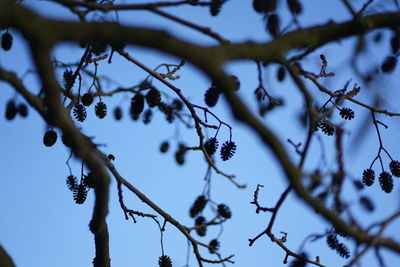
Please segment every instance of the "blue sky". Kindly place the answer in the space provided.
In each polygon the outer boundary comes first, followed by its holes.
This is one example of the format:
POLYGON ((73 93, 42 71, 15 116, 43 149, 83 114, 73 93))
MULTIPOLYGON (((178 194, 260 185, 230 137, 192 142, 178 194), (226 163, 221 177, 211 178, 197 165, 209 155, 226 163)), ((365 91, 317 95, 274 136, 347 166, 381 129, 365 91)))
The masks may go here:
MULTIPOLYGON (((20 117, 10 122, 0 117, 1 176, 0 181, 0 241, 19 267, 59 266, 63 267, 89 266, 94 256, 94 242, 88 226, 91 217, 94 197, 91 191, 84 205, 76 205, 64 182, 69 173, 65 163, 70 153, 59 140, 51 149, 42 145, 42 137, 48 125, 31 109, 27 120, 20 117)), ((207 167, 200 153, 189 152, 185 166, 176 166, 173 155, 179 141, 193 146, 197 144, 196 132, 180 124, 168 124, 158 112, 149 126, 126 117, 130 95, 120 95, 112 99, 103 98, 109 109, 109 115, 103 120, 96 119, 93 109, 88 110, 88 120, 80 125, 85 133, 103 146, 102 151, 116 155, 115 165, 123 176, 166 211, 187 226, 194 222, 188 215, 189 206, 202 191, 207 167), (121 122, 114 121, 111 112, 117 104, 124 108, 125 115, 121 122), (172 150, 165 155, 158 152, 159 143, 170 138, 172 150)), ((260 193, 260 199, 265 206, 273 206, 287 185, 280 169, 271 154, 248 128, 234 120, 222 100, 212 111, 233 127, 233 140, 239 145, 235 156, 225 163, 217 159, 218 166, 226 172, 237 174, 237 182, 247 184, 247 189, 239 190, 223 177, 212 173, 211 197, 215 202, 228 204, 232 208, 233 217, 223 227, 220 250, 223 256, 234 254, 235 266, 283 266, 284 251, 264 237, 249 248, 247 240, 255 236, 265 228, 269 220, 269 214, 256 214, 250 202, 257 183, 265 186, 260 193)), ((110 213, 108 217, 112 266, 155 266, 161 253, 159 228, 151 219, 137 218, 139 222, 126 221, 118 203, 116 184, 113 179, 110 190, 110 213)), ((250 1, 230 0, 216 19, 210 17, 207 9, 188 7, 180 9, 171 8, 165 10, 190 21, 211 28, 233 42, 252 40, 263 42, 271 39, 264 29, 261 16, 253 11, 250 1)), ((263 120, 284 140, 289 138, 295 142, 304 142, 305 132, 298 121, 298 114, 302 108, 301 97, 289 79, 280 84, 275 80, 276 65, 263 72, 270 93, 285 99, 285 106, 268 114, 263 120)), ((371 122, 363 120, 370 113, 349 104, 356 111, 356 120, 343 122, 347 130, 345 137, 345 163, 348 173, 359 178, 375 156, 378 148, 378 142, 371 122), (363 143, 355 143, 357 130, 360 126, 369 130, 363 143)), ((274 232, 278 237, 281 230, 288 233, 287 246, 296 251, 309 232, 324 233, 330 226, 292 194, 282 208, 274 225, 274 232)), ((348 79, 357 82, 357 77, 350 71, 348 57, 352 53, 353 40, 346 40, 326 46, 310 56, 304 63, 313 71, 319 71, 319 54, 324 53, 328 58, 330 70, 338 74, 324 82, 333 90, 341 88, 348 79)), ((217 45, 211 38, 145 11, 139 11, 132 13, 119 13, 120 22, 132 25, 160 28, 186 40, 201 45, 217 45)), ((340 1, 328 0, 324 1, 310 0, 305 3, 305 13, 298 18, 303 26, 327 23, 330 19, 339 22, 351 18, 340 1)), ((99 75, 109 75, 114 81, 107 85, 112 89, 119 85, 130 86, 146 78, 147 74, 115 54, 111 65, 101 62, 98 69, 99 75)), ((384 194, 377 184, 364 191, 374 200, 378 211, 367 213, 356 207, 356 214, 365 225, 377 219, 386 217, 399 207, 399 181, 395 181, 394 193, 384 194)), ((195 104, 204 105, 204 93, 210 84, 209 79, 187 63, 179 73, 181 79, 172 82, 195 104)), ((20 76, 32 68, 30 56, 23 39, 16 31, 11 30, 15 40, 12 50, 8 52, 0 51, 0 64, 3 68, 17 72, 20 76)), ((242 61, 229 63, 225 69, 238 77, 241 83, 240 95, 252 106, 256 104, 253 92, 257 85, 257 70, 254 62, 242 61)), ((175 266, 184 266, 186 262, 187 240, 168 223, 163 237, 165 253, 171 257, 175 266)), ((360 98, 370 104, 372 91, 388 96, 388 105, 393 111, 400 112, 396 100, 400 96, 395 86, 400 74, 396 71, 390 78, 384 77, 377 83, 363 89, 360 98)), ((131 46, 127 50, 151 69, 162 63, 178 64, 180 60, 152 50, 131 46)), ((328 266, 343 266, 345 262, 321 240, 307 245, 306 250, 312 257, 319 256, 322 263, 328 266)), ((400 125, 398 119, 379 116, 382 121, 391 127, 387 130, 381 129, 385 146, 395 158, 400 159, 397 139, 400 125)), ((49 17, 73 19, 69 12, 45 1, 29 1, 28 6, 49 17)), ((82 51, 77 45, 63 44, 54 49, 54 56, 63 63, 76 62, 82 51)), ((386 31, 382 45, 371 47, 369 63, 381 62, 386 55, 390 33, 386 31)), ((327 153, 327 169, 336 169, 332 138, 320 135, 327 153)), ((320 146, 315 139, 306 163, 306 171, 313 171, 320 158, 320 146)), ((145 212, 153 212, 125 189, 124 198, 129 208, 145 212)), ((6 83, 0 83, 0 111, 4 111, 7 101, 16 95, 6 83)), ((24 84, 34 92, 38 92, 37 78, 32 72, 25 75, 24 84)), ((208 228, 207 237, 199 239, 207 243, 218 235, 221 229, 217 226, 208 228)), ((387 261, 392 267, 400 264, 399 255, 384 252, 387 261)), ((363 266, 378 266, 371 252, 361 260, 363 266)), ((399 238, 398 222, 386 230, 385 235, 399 238)), ((357 195, 351 187, 345 191, 350 202, 356 205, 357 195)), ((80 175, 80 161, 72 159, 71 163, 73 174, 80 175)), ((227 129, 222 129, 218 136, 221 144, 230 137, 227 129)), ((157 89, 173 96, 173 92, 156 81, 157 89)), ((326 98, 310 85, 310 91, 323 102, 326 98)), ((289 15, 282 5, 282 20, 287 22, 289 15)), ((190 266, 197 266, 194 255, 190 253, 190 266)), ((90 82, 87 78, 83 83, 83 88, 87 88, 90 82)), ((202 255, 211 258, 206 250, 202 250, 202 255)), ((364 1, 354 1, 359 8, 364 1)), ((297 155, 292 151, 293 160, 298 161, 297 155)), ((352 252, 355 244, 347 242, 352 252)), ((17 102, 23 102, 21 95, 16 97, 17 102)), ((108 13, 107 18, 111 20, 115 16, 108 13)), ((61 79, 62 70, 57 73, 61 79)))

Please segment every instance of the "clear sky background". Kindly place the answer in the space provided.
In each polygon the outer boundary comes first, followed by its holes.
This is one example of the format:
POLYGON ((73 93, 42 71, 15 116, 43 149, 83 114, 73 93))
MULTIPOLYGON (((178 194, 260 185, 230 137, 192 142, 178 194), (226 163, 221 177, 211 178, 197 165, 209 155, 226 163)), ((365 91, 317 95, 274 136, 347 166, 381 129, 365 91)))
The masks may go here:
MULTIPOLYGON (((59 141, 51 148, 43 146, 42 137, 48 127, 34 111, 30 110, 29 118, 18 117, 10 122, 0 116, 0 215, 0 242, 19 267, 59 266, 63 267, 90 266, 94 255, 94 241, 88 227, 92 214, 94 196, 92 191, 83 205, 76 205, 64 181, 69 174, 66 163, 70 151, 59 141)), ((116 155, 115 165, 124 177, 166 211, 185 225, 194 224, 187 212, 195 198, 202 193, 207 166, 199 152, 189 152, 184 166, 176 166, 174 155, 178 142, 182 141, 191 146, 197 145, 197 134, 180 123, 168 124, 161 113, 156 113, 152 123, 145 125, 140 121, 132 122, 127 113, 131 96, 127 94, 103 99, 108 106, 109 114, 101 121, 94 115, 93 106, 88 109, 88 119, 80 125, 85 133, 102 146, 100 150, 116 155), (125 111, 123 120, 117 123, 112 116, 112 109, 118 105, 125 111), (160 142, 170 139, 171 150, 164 155, 158 152, 160 142)), ((229 204, 234 216, 223 225, 220 251, 224 257, 234 254, 235 266, 283 266, 284 251, 266 237, 260 238, 252 247, 248 247, 248 240, 264 230, 269 220, 269 214, 256 214, 254 206, 250 205, 256 185, 261 183, 265 186, 260 192, 260 201, 265 206, 273 206, 287 185, 280 169, 272 155, 249 129, 236 121, 226 109, 223 100, 212 111, 233 127, 233 140, 238 144, 237 152, 231 160, 224 162, 217 158, 217 165, 226 172, 236 174, 237 182, 248 185, 244 190, 237 189, 226 179, 213 173, 211 195, 215 202, 229 204)), ((159 227, 149 218, 137 218, 138 222, 126 221, 118 202, 115 179, 111 182, 108 221, 112 266, 156 266, 161 252, 159 227)), ((209 27, 229 40, 240 43, 249 40, 264 42, 270 39, 264 28, 262 17, 253 10, 251 1, 230 0, 223 8, 219 17, 210 17, 208 8, 169 8, 165 10, 199 25, 209 27)), ((263 120, 284 140, 289 138, 295 142, 304 142, 305 132, 297 117, 302 108, 301 96, 288 78, 282 84, 275 81, 276 66, 271 66, 263 73, 267 88, 272 95, 284 99, 285 105, 268 114, 263 120)), ((378 141, 367 111, 349 104, 355 111, 356 120, 348 121, 340 120, 338 113, 334 119, 346 126, 345 143, 345 165, 351 178, 360 179, 363 169, 368 168, 378 149, 378 141), (357 142, 360 128, 367 132, 362 142, 357 142)), ((292 193, 281 209, 274 226, 274 233, 279 236, 281 230, 288 233, 287 246, 296 252, 309 233, 323 233, 330 228, 329 224, 317 218, 315 212, 307 207, 292 193)), ((351 70, 348 56, 353 52, 354 38, 327 45, 311 55, 303 63, 311 71, 318 72, 320 67, 319 53, 325 54, 329 62, 329 69, 338 75, 323 82, 332 90, 340 89, 351 78, 353 82, 360 82, 351 70)), ((370 196, 378 210, 368 214, 357 206, 358 193, 348 183, 345 193, 363 226, 386 217, 399 207, 400 181, 395 180, 393 193, 389 194, 382 192, 377 183, 361 192, 370 196)), ((199 45, 217 45, 214 40, 197 32, 146 11, 120 12, 119 17, 121 23, 163 29, 183 39, 199 45)), ((32 68, 30 55, 25 43, 18 32, 11 30, 15 40, 11 52, 0 51, 0 66, 24 76, 24 84, 35 93, 40 87, 32 68)), ((303 2, 305 12, 298 18, 302 26, 346 21, 352 18, 339 0, 308 0, 303 2)), ((115 54, 112 63, 100 62, 98 74, 112 77, 113 81, 106 85, 111 90, 118 86, 132 86, 147 77, 146 73, 115 54)), ((210 80, 187 63, 179 73, 181 79, 172 82, 195 104, 204 105, 204 92, 210 85, 210 80)), ((399 113, 399 70, 389 76, 382 75, 379 80, 362 90, 359 99, 371 104, 374 93, 387 96, 387 107, 399 113)), ((226 70, 239 78, 241 84, 240 95, 256 110, 254 90, 257 86, 257 70, 254 61, 241 61, 228 64, 226 70)), ((167 224, 164 239, 164 252, 172 258, 174 267, 186 265, 187 241, 173 226, 167 224)), ((178 64, 180 60, 152 50, 129 46, 127 51, 152 69, 162 63, 178 64)), ((326 246, 324 239, 306 245, 305 251, 312 257, 319 256, 325 266, 342 266, 347 262, 326 246)), ((400 159, 398 138, 400 127, 399 120, 378 116, 390 129, 381 129, 384 144, 394 158, 400 159)), ((24 5, 50 18, 76 20, 68 11, 46 1, 24 1, 24 5)), ((382 44, 370 46, 364 64, 372 66, 381 62, 388 55, 390 32, 384 31, 382 44)), ((75 63, 84 51, 77 45, 63 44, 54 49, 54 58, 65 63, 75 63)), ((18 102, 25 102, 8 85, 0 82, 0 111, 4 112, 7 101, 13 97, 18 102)), ((327 155, 325 165, 328 170, 336 169, 332 138, 319 134, 327 155)), ((320 146, 316 138, 306 162, 306 170, 311 171, 317 166, 321 158, 320 146)), ((128 208, 150 213, 150 209, 125 189, 124 196, 128 208)), ((219 235, 221 228, 217 226, 208 228, 207 236, 199 239, 206 243, 219 235)), ((399 256, 385 251, 384 255, 388 266, 400 266, 399 256)), ((385 230, 385 235, 400 239, 399 222, 385 230)), ((362 266, 379 266, 370 251, 361 261, 362 266)), ((376 1, 380 11, 393 10, 392 1, 376 1)), ((283 25, 289 21, 290 16, 283 4, 279 7, 283 25)), ((80 173, 80 162, 72 158, 70 167, 77 177, 80 173)), ((323 103, 327 98, 310 84, 310 91, 323 103)), ((222 129, 218 136, 221 144, 230 137, 227 129, 222 129)), ((157 89, 172 96, 174 92, 155 81, 157 89)), ((195 256, 190 252, 189 266, 197 266, 195 256)), ((115 20, 115 13, 105 15, 106 20, 115 20)), ((353 1, 358 10, 365 1, 353 1)), ((291 147, 287 144, 294 160, 299 160, 291 147)), ((83 81, 83 88, 87 88, 91 81, 87 79, 83 81)), ((352 253, 354 248, 353 242, 346 242, 352 253)), ((204 248, 201 255, 212 258, 204 248)), ((374 34, 368 34, 366 40, 371 40, 374 34)), ((63 68, 57 72, 61 80, 63 68)), ((116 1, 116 3, 126 3, 134 1, 116 1)), ((213 137, 214 131, 207 131, 213 137)))

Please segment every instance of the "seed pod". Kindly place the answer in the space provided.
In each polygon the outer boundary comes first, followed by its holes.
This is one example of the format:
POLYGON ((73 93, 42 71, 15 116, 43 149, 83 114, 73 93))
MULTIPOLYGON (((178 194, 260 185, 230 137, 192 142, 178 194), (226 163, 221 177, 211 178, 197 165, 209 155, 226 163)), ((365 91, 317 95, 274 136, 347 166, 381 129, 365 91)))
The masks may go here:
POLYGON ((218 210, 218 215, 226 219, 230 219, 232 216, 231 210, 230 209, 227 205, 223 204, 219 204, 217 208, 218 210))
POLYGON ((87 195, 88 189, 84 186, 86 185, 80 184, 77 188, 73 193, 73 197, 75 201, 76 204, 83 204, 85 202, 87 195))
POLYGON ((347 238, 348 236, 347 234, 339 230, 338 229, 336 226, 333 226, 333 230, 335 234, 340 236, 343 237, 347 238))
POLYGON ((145 124, 149 124, 151 122, 153 115, 152 111, 153 110, 149 109, 145 111, 143 115, 143 123, 145 124))
POLYGON ((302 11, 302 6, 300 2, 298 1, 300 0, 287 0, 287 3, 290 11, 293 15, 297 15, 301 13, 302 11))
POLYGON ((277 79, 280 83, 281 82, 285 79, 286 73, 286 71, 284 67, 282 66, 280 66, 277 73, 277 79))
POLYGON ((12 35, 8 32, 7 32, 3 34, 1 40, 1 44, 4 51, 9 51, 11 49, 13 41, 13 39, 12 35))
POLYGON ((115 120, 117 120, 118 121, 122 119, 122 109, 118 106, 114 108, 114 114, 113 112, 115 120))
POLYGON ((181 111, 183 109, 183 105, 182 101, 181 101, 178 99, 174 99, 171 105, 172 108, 178 111, 181 111))
POLYGON ((160 256, 158 261, 159 267, 172 267, 172 262, 169 256, 165 255, 161 256, 160 256))
POLYGON ((211 0, 210 8, 210 12, 212 16, 217 16, 219 13, 221 9, 222 5, 224 2, 224 0, 211 0))
POLYGON ((21 117, 26 118, 28 115, 28 110, 27 106, 23 103, 22 103, 18 105, 18 113, 19 113, 21 117))
POLYGON ((394 30, 391 40, 390 44, 391 43, 392 54, 396 54, 399 50, 400 46, 400 31, 396 30, 395 32, 394 30))
POLYGON ((210 138, 209 138, 205 144, 204 145, 204 146, 206 150, 209 155, 213 155, 216 151, 218 148, 218 140, 214 137, 210 138))
POLYGON ((337 239, 336 235, 332 234, 328 234, 326 238, 326 242, 331 249, 336 249, 336 248, 338 245, 339 241, 337 239))
POLYGON ((352 109, 345 107, 340 110, 340 115, 343 119, 350 120, 354 118, 354 111, 352 109))
POLYGON ((371 199, 365 196, 361 196, 359 200, 360 205, 367 211, 370 212, 374 211, 374 207, 375 209, 373 202, 370 200, 371 199))
POLYGON ((335 130, 335 128, 332 122, 326 119, 322 119, 324 120, 320 120, 317 124, 317 128, 321 129, 326 135, 331 136, 334 134, 335 130))
POLYGON ((62 134, 61 138, 62 142, 66 147, 70 147, 72 146, 71 142, 67 136, 63 134, 62 134))
POLYGON ((327 237, 326 241, 329 247, 337 252, 341 257, 348 258, 350 257, 350 254, 348 249, 344 244, 339 242, 336 236, 337 235, 330 233, 332 234, 328 234, 327 237))
POLYGON ((220 244, 218 240, 216 239, 214 239, 210 241, 209 246, 210 246, 209 251, 212 255, 213 254, 217 251, 218 251, 220 244))
POLYGON ((63 74, 63 79, 64 87, 68 92, 73 87, 75 80, 73 76, 73 71, 71 70, 65 70, 63 74))
POLYGON ((379 179, 379 181, 381 188, 384 192, 389 193, 393 190, 393 181, 392 177, 388 172, 384 171, 380 174, 379 179))
POLYGON ((232 141, 226 141, 222 146, 220 152, 221 159, 224 161, 229 160, 234 154, 236 150, 236 144, 232 141))
POLYGON ((364 185, 361 181, 355 180, 353 180, 353 185, 355 188, 355 189, 359 190, 359 191, 364 189, 364 185))
MULTIPOLYGON (((195 226, 199 226, 206 223, 206 221, 205 217, 201 216, 200 216, 195 219, 195 226)), ((196 233, 200 236, 205 236, 206 234, 206 230, 207 230, 206 226, 204 226, 196 229, 196 233)))
POLYGON ((393 176, 398 177, 400 177, 400 162, 396 160, 392 160, 389 165, 390 170, 393 176))
POLYGON ((175 159, 178 165, 183 165, 185 163, 185 159, 186 147, 184 144, 179 144, 178 150, 176 151, 175 155, 175 159))
POLYGON ((204 100, 205 98, 205 102, 209 107, 213 107, 217 104, 220 93, 221 95, 221 90, 219 89, 214 85, 213 85, 206 91, 205 95, 204 100))
POLYGON ((56 142, 57 138, 57 133, 53 130, 49 130, 44 134, 43 141, 44 145, 48 147, 49 147, 53 146, 56 142))
POLYGON ((86 108, 81 104, 75 104, 73 110, 73 114, 76 120, 82 122, 86 120, 87 116, 86 108))
POLYGON ((277 2, 276 0, 254 0, 253 3, 253 7, 256 12, 261 13, 276 12, 277 2))
POLYGON ((107 107, 105 103, 101 101, 99 102, 95 105, 95 113, 98 118, 103 119, 107 114, 107 107))
POLYGON ((154 107, 159 105, 161 101, 161 95, 159 91, 157 89, 153 88, 149 90, 145 97, 147 102, 149 106, 150 107, 154 107))
POLYGON ((299 255, 303 258, 295 258, 291 263, 290 267, 305 267, 307 263, 306 260, 307 258, 308 260, 308 256, 307 254, 303 252, 299 255))
POLYGON ((339 243, 336 249, 337 254, 342 257, 347 259, 348 258, 350 257, 350 253, 348 248, 343 243, 339 243))
POLYGON ((194 218, 195 217, 205 208, 207 201, 206 197, 203 195, 199 195, 201 196, 198 196, 190 209, 190 213, 189 211, 190 217, 194 218))
POLYGON ((73 191, 77 190, 78 186, 77 182, 77 178, 75 176, 71 175, 67 177, 66 183, 69 190, 73 191))
POLYGON ((142 94, 138 93, 137 93, 132 97, 131 102, 131 114, 139 115, 143 110, 144 108, 144 97, 142 94))
POLYGON ((262 0, 253 0, 253 7, 256 12, 261 13, 266 12, 267 10, 268 5, 268 1, 262 0))
POLYGON ((81 100, 82 104, 85 106, 90 106, 93 102, 93 95, 89 93, 86 93, 82 95, 81 100))
POLYGON ((7 120, 13 120, 15 118, 18 111, 14 100, 9 100, 6 107, 5 116, 7 120))
POLYGON ((277 37, 280 33, 280 23, 279 16, 276 14, 272 14, 268 16, 267 21, 267 28, 269 32, 272 36, 277 37))
POLYGON ((393 56, 388 56, 384 61, 381 66, 381 70, 386 73, 390 73, 393 72, 396 66, 397 62, 397 58, 393 56))
POLYGON ((162 153, 166 153, 168 151, 169 147, 169 142, 167 141, 165 141, 161 143, 160 148, 160 152, 162 153))
POLYGON ((373 170, 371 169, 365 169, 363 172, 362 182, 367 186, 371 186, 374 182, 375 178, 375 174, 373 170))
POLYGON ((152 88, 152 84, 146 79, 142 81, 139 85, 139 87, 140 91, 148 89, 151 89, 152 88))

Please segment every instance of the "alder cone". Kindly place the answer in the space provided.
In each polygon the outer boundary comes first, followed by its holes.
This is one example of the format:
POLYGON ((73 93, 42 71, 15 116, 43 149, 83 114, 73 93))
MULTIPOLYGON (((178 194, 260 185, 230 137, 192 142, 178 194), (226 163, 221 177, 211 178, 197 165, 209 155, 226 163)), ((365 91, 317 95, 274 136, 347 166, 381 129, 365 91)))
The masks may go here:
POLYGON ((63 144, 67 147, 71 147, 72 145, 70 139, 64 134, 62 134, 61 139, 63 144))
POLYGON ((7 120, 13 120, 16 116, 18 111, 14 100, 9 100, 11 101, 8 101, 6 108, 5 116, 7 120))
POLYGON ((220 244, 218 240, 216 239, 214 239, 210 241, 209 246, 210 246, 209 251, 212 255, 213 253, 214 255, 215 251, 218 251, 220 244))
POLYGON ((63 74, 63 77, 64 87, 67 91, 71 90, 73 86, 75 81, 73 76, 73 71, 71 70, 65 70, 63 74))
POLYGON ((359 202, 362 207, 367 211, 370 212, 374 211, 375 207, 373 203, 370 198, 369 198, 365 196, 361 196, 359 199, 359 202))
MULTIPOLYGON (((195 226, 198 226, 206 223, 206 220, 204 216, 200 216, 195 219, 195 226)), ((206 235, 207 227, 205 226, 201 227, 196 229, 196 233, 200 236, 204 236, 206 235)))
POLYGON ((254 0, 253 3, 253 7, 256 12, 260 13, 275 12, 276 10, 277 5, 277 1, 275 0, 254 0))
POLYGON ((131 115, 139 115, 144 109, 144 97, 142 94, 138 93, 137 93, 132 97, 131 102, 131 115))
POLYGON ((261 13, 266 12, 267 8, 267 1, 263 0, 253 0, 253 7, 256 12, 261 13))
POLYGON ((158 263, 159 267, 172 267, 172 262, 169 256, 165 255, 161 256, 160 255, 158 263))
POLYGON ((285 79, 286 73, 286 71, 284 67, 282 66, 280 66, 277 73, 277 79, 280 83, 281 82, 285 79))
POLYGON ((217 151, 218 147, 218 140, 214 137, 210 138, 209 138, 205 144, 204 145, 204 146, 206 150, 209 155, 212 155, 217 151))
POLYGON ((7 32, 3 34, 1 40, 1 44, 4 51, 9 51, 11 49, 13 41, 13 38, 11 34, 7 32))
POLYGON ((280 33, 280 20, 278 15, 276 14, 272 14, 268 16, 267 23, 267 28, 269 32, 272 36, 277 37, 280 33))
POLYGON ((100 101, 101 102, 98 102, 95 106, 95 113, 98 118, 103 119, 107 114, 107 107, 105 103, 100 101))
POLYGON ((222 146, 220 152, 221 159, 224 161, 229 160, 234 154, 236 150, 236 144, 232 141, 226 141, 222 146))
POLYGON ((223 204, 219 204, 217 208, 218 210, 218 215, 226 219, 230 219, 232 216, 231 210, 230 209, 227 205, 223 204))
POLYGON ((324 120, 320 120, 317 124, 317 127, 322 130, 323 133, 329 136, 332 136, 334 134, 335 130, 335 128, 332 122, 326 119, 322 119, 324 120))
POLYGON ((149 90, 145 97, 148 105, 150 106, 148 107, 154 107, 159 105, 161 101, 161 95, 159 91, 157 89, 153 88, 149 90))
POLYGON ((192 218, 196 217, 205 207, 208 201, 204 195, 199 195, 201 196, 198 196, 190 209, 190 211, 189 213, 192 218))
POLYGON ((217 103, 219 98, 219 96, 221 93, 221 91, 217 88, 214 86, 212 86, 206 91, 204 99, 205 99, 205 103, 210 107, 214 107, 217 103))
POLYGON ((73 192, 78 189, 78 185, 77 178, 75 176, 71 175, 69 175, 66 180, 66 182, 68 189, 72 191, 73 192))
POLYGON ((84 106, 90 106, 93 102, 93 95, 89 93, 86 93, 82 95, 81 101, 84 106))
POLYGON ((399 51, 400 45, 400 33, 399 31, 395 31, 394 33, 393 31, 393 35, 391 39, 391 49, 393 54, 395 54, 399 51))
POLYGON ((160 148, 160 152, 162 153, 166 153, 169 149, 169 142, 167 141, 165 141, 161 143, 160 148))
POLYGON ((340 110, 340 116, 344 119, 348 120, 352 120, 354 117, 354 111, 352 109, 348 108, 345 107, 340 110))
POLYGON ((75 104, 73 110, 73 114, 76 120, 82 122, 86 120, 87 116, 86 108, 81 104, 75 104))
POLYGON ((149 124, 151 122, 153 115, 153 113, 151 109, 149 109, 145 111, 143 115, 143 123, 145 124, 149 124))
POLYGON ((122 111, 121 107, 118 106, 114 108, 114 114, 113 112, 115 120, 119 121, 120 120, 122 119, 122 111))
POLYGON ((384 192, 388 193, 392 192, 393 188, 393 181, 392 177, 388 172, 384 171, 380 174, 379 179, 379 181, 381 188, 384 192))
POLYGON ((45 132, 43 139, 43 142, 45 146, 49 147, 53 146, 56 142, 57 138, 57 134, 54 130, 50 130, 45 132))
POLYGON ((366 169, 363 171, 363 175, 362 180, 363 184, 367 186, 371 186, 374 182, 375 178, 375 172, 371 169, 366 169))
POLYGON ((172 108, 178 111, 181 111, 183 109, 183 105, 182 101, 181 101, 178 99, 174 99, 171 105, 172 108))
POLYGON ((381 66, 381 70, 386 73, 390 73, 393 72, 397 64, 397 58, 393 56, 388 56, 384 61, 381 66))
POLYGON ((297 15, 301 13, 302 11, 302 6, 300 2, 298 1, 300 0, 288 0, 287 2, 289 9, 292 14, 297 15))
POLYGON ((28 107, 24 104, 22 103, 18 105, 18 112, 21 117, 26 118, 28 115, 28 107))
POLYGON ((212 0, 210 6, 210 12, 212 16, 217 16, 219 13, 223 3, 224 3, 224 0, 212 0))
POLYGON ((85 186, 84 184, 80 184, 77 188, 77 189, 74 190, 73 195, 74 200, 76 204, 83 204, 85 202, 87 195, 88 190, 85 186))
POLYGON ((398 177, 400 177, 400 162, 396 160, 392 160, 389 165, 390 170, 393 176, 398 177))

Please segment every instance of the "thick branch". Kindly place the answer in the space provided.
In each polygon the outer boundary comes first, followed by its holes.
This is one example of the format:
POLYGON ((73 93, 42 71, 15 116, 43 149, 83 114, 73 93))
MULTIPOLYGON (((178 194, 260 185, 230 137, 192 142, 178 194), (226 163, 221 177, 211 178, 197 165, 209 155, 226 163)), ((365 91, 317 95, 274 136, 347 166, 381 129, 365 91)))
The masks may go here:
POLYGON ((42 99, 36 96, 29 92, 22 82, 17 76, 15 73, 6 71, 2 68, 0 68, 0 80, 2 80, 10 84, 17 92, 21 94, 30 105, 38 111, 41 116, 45 116, 45 110, 43 106, 42 99))
POLYGON ((78 128, 74 125, 62 104, 59 95, 60 89, 56 80, 51 63, 50 54, 50 48, 44 44, 42 39, 28 39, 31 46, 32 55, 44 88, 45 94, 44 102, 47 108, 47 114, 46 119, 48 123, 60 128, 70 141, 75 154, 82 159, 93 173, 96 178, 96 185, 95 194, 96 198, 93 213, 92 219, 90 223, 90 228, 95 237, 96 256, 93 262, 94 267, 110 267, 109 248, 109 244, 108 231, 106 221, 106 217, 108 213, 108 194, 109 176, 103 165, 96 148, 92 142, 82 135, 78 128))
POLYGON ((163 31, 124 26, 114 23, 93 23, 63 22, 43 18, 23 7, 11 4, 7 1, 0 4, 0 25, 7 27, 14 27, 18 29, 27 37, 34 38, 38 34, 46 36, 49 43, 53 44, 63 41, 105 41, 111 43, 129 43, 154 48, 190 61, 203 69, 210 69, 220 65, 224 62, 237 59, 251 59, 259 61, 276 62, 281 59, 284 54, 291 50, 312 47, 316 48, 330 42, 367 32, 374 29, 389 27, 397 27, 400 23, 400 12, 372 15, 342 23, 330 23, 323 25, 294 31, 279 37, 270 42, 261 44, 250 42, 209 47, 201 47, 178 39, 163 31))
POLYGON ((3 248, 0 244, 0 267, 15 267, 15 265, 12 259, 8 254, 3 248))

